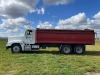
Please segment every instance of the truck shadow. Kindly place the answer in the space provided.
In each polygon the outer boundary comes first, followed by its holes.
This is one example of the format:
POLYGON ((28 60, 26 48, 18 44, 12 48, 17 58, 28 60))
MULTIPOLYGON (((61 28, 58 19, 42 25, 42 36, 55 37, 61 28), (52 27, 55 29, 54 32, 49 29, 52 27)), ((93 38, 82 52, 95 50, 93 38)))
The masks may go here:
POLYGON ((86 51, 84 55, 96 56, 100 56, 100 51, 99 50, 97 51, 86 51))
MULTIPOLYGON (((40 51, 33 51, 29 52, 31 51, 25 52, 21 52, 24 54, 47 54, 60 55, 66 55, 64 54, 63 54, 59 51, 47 51, 44 50, 40 51)), ((78 56, 100 56, 100 51, 87 51, 83 54, 81 54, 78 56)), ((77 55, 79 54, 75 54, 74 53, 70 54, 65 54, 68 55, 77 55)))
POLYGON ((44 50, 40 51, 29 51, 23 52, 21 53, 30 54, 52 54, 59 55, 63 54, 59 51, 47 51, 44 50))

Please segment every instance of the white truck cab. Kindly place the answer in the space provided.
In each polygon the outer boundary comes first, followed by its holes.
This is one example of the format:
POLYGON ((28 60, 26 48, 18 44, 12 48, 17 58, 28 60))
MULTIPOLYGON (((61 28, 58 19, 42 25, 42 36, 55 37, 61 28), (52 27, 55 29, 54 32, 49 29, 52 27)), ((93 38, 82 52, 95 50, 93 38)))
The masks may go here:
POLYGON ((25 34, 22 36, 12 36, 8 37, 8 42, 6 46, 6 50, 7 49, 11 48, 13 54, 14 53, 18 53, 22 51, 31 51, 35 49, 36 50, 40 49, 39 48, 39 45, 35 45, 36 41, 35 40, 36 34, 36 30, 34 29, 26 29, 25 34))

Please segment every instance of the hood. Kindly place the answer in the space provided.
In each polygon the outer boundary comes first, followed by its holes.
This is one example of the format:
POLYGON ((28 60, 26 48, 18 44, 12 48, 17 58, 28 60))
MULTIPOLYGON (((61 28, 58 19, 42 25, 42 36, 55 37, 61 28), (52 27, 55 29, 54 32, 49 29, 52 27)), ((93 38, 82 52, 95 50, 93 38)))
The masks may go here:
POLYGON ((9 38, 8 36, 8 41, 19 40, 24 40, 24 36, 10 36, 9 38))

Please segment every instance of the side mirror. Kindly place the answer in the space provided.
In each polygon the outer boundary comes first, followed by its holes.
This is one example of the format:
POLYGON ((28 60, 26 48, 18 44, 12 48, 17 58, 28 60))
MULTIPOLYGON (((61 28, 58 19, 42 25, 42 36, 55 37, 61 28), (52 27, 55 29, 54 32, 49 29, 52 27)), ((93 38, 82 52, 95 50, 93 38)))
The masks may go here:
POLYGON ((26 30, 25 35, 27 35, 27 31, 26 30))

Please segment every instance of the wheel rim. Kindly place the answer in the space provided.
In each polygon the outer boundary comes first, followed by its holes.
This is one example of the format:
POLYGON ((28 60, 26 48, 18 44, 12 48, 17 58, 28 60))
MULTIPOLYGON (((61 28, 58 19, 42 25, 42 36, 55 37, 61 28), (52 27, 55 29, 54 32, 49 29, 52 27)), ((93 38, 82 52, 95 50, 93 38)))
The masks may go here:
POLYGON ((70 53, 71 49, 69 47, 65 47, 64 49, 64 53, 70 53))
POLYGON ((77 53, 82 53, 83 51, 84 50, 80 47, 77 47, 76 50, 77 53))
POLYGON ((21 49, 17 46, 14 46, 13 48, 13 52, 18 53, 20 50, 21 49))

